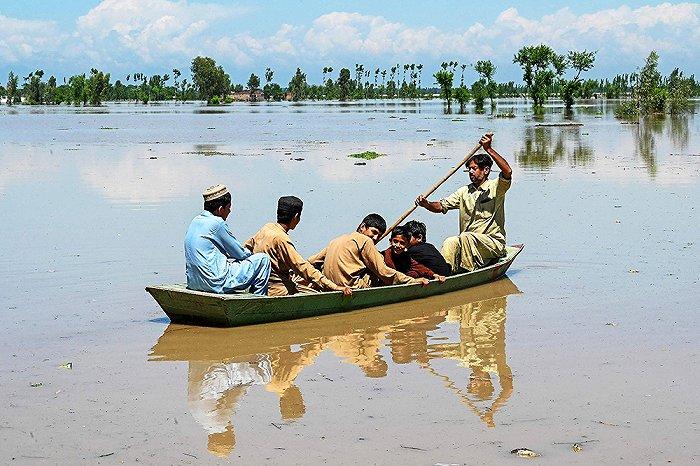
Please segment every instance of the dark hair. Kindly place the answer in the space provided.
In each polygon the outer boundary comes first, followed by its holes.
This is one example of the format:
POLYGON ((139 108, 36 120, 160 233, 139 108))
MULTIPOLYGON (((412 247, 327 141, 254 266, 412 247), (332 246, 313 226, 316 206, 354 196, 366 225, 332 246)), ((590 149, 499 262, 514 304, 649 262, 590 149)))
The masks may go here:
POLYGON ((360 225, 364 224, 368 228, 377 228, 380 232, 384 233, 387 227, 386 222, 383 217, 375 213, 373 213, 366 216, 362 221, 360 225))
POLYGON ((397 236, 403 236, 407 238, 407 240, 410 236, 410 235, 405 227, 406 226, 396 226, 391 232, 391 239, 392 239, 397 236))
POLYGON ((292 221, 295 215, 301 214, 303 206, 302 200, 294 196, 284 196, 279 198, 277 209, 277 222, 287 224, 292 221))
POLYGON ((414 238, 421 236, 424 243, 427 239, 427 232, 425 224, 415 220, 413 220, 406 223, 403 227, 410 236, 414 238))
POLYGON ((224 207, 231 203, 231 193, 227 193, 222 196, 218 198, 204 202, 204 210, 208 211, 213 214, 219 207, 224 207))
POLYGON ((474 161, 479 168, 483 169, 487 167, 491 168, 493 164, 493 159, 487 154, 483 153, 479 153, 472 157, 469 162, 474 161))

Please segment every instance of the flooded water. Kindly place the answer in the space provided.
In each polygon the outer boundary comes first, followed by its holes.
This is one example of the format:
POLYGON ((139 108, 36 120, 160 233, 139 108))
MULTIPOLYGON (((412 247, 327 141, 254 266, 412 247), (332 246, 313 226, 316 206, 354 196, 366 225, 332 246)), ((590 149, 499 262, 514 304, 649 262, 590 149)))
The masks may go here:
MULTIPOLYGON (((526 461, 508 453, 523 446, 537 451, 545 463, 690 463, 699 459, 697 398, 699 335, 700 120, 694 115, 647 119, 636 126, 613 119, 614 103, 592 103, 576 107, 572 116, 553 104, 542 118, 534 118, 522 101, 501 101, 498 112, 515 112, 516 118, 495 118, 488 114, 444 115, 439 101, 413 102, 324 103, 226 106, 109 104, 96 110, 55 107, 0 109, 0 214, 4 219, 0 244, 1 378, 0 463, 218 463, 222 457, 246 463, 499 463, 526 461), (183 235, 191 218, 201 210, 201 189, 219 182, 227 184, 235 199, 230 228, 242 241, 274 217, 277 197, 293 193, 305 201, 303 220, 292 236, 303 255, 311 255, 337 235, 353 230, 366 213, 378 212, 391 222, 471 149, 485 131, 495 131, 494 146, 514 166, 513 184, 506 201, 508 242, 527 245, 503 281, 434 298, 320 318, 233 329, 214 329, 170 324, 143 286, 184 281, 183 235), (371 149, 387 155, 358 166, 346 155, 371 149)), ((428 225, 428 241, 438 244, 458 230, 457 214, 437 215, 420 210, 413 216, 428 225)), ((444 197, 468 181, 460 171, 431 198, 444 197)))

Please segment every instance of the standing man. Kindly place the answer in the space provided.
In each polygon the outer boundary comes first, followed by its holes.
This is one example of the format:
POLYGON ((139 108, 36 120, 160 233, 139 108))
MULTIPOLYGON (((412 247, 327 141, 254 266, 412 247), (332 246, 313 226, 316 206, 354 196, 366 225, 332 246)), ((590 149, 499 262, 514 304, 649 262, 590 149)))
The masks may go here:
POLYGON ((348 286, 339 286, 327 278, 297 252, 288 233, 299 224, 303 207, 302 200, 294 196, 284 196, 278 199, 277 223, 267 223, 243 245, 253 253, 264 253, 268 255, 271 261, 271 270, 268 294, 272 296, 282 296, 294 294, 301 292, 328 291, 342 291, 347 297, 353 293, 348 286), (309 284, 313 284, 315 288, 302 285, 293 279, 294 275, 303 279, 309 284))
POLYGON ((449 196, 439 201, 431 201, 420 195, 416 200, 416 204, 434 213, 445 213, 449 210, 460 209, 460 235, 446 238, 442 247, 442 254, 450 265, 453 273, 469 272, 487 265, 493 261, 506 255, 505 243, 506 239, 504 204, 505 195, 511 184, 512 170, 508 162, 492 148, 492 133, 488 133, 481 138, 480 143, 486 154, 478 154, 471 158, 467 163, 471 184, 461 188, 449 196), (501 171, 500 175, 494 180, 488 179, 494 160, 501 171))
POLYGON ((252 254, 244 249, 229 229, 225 221, 231 211, 231 196, 225 185, 215 185, 204 191, 204 211, 193 219, 185 237, 184 245, 186 264, 187 287, 194 290, 218 293, 229 293, 248 289, 252 294, 267 295, 270 272, 270 258, 264 254, 252 254))

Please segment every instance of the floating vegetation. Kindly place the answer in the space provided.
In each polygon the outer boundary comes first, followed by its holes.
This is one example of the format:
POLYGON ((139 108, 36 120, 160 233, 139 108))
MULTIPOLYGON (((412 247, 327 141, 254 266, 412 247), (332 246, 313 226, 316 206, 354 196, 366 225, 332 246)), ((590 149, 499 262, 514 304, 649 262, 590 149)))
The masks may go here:
POLYGON ((113 127, 102 126, 101 125, 100 130, 115 130, 119 128, 113 127))
POLYGON ((505 112, 503 113, 499 113, 495 115, 494 114, 494 118, 516 118, 516 117, 515 113, 511 112, 505 112))
POLYGON ((364 152, 358 153, 354 153, 349 155, 350 158, 354 158, 366 160, 373 160, 380 157, 387 155, 385 154, 381 154, 374 151, 366 151, 364 152))

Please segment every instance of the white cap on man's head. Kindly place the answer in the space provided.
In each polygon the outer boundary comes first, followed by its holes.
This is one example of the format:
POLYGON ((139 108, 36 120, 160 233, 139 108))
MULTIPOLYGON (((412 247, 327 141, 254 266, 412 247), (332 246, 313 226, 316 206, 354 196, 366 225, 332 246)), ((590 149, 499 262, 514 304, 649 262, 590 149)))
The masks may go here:
POLYGON ((229 192, 226 186, 222 184, 217 184, 206 189, 203 193, 203 197, 205 202, 211 201, 219 198, 223 196, 229 192))

